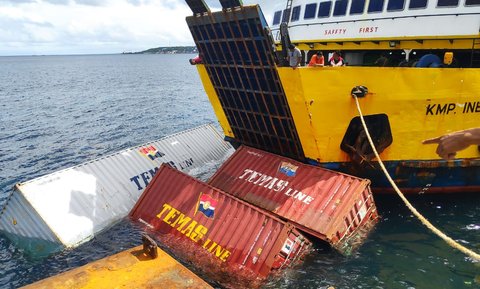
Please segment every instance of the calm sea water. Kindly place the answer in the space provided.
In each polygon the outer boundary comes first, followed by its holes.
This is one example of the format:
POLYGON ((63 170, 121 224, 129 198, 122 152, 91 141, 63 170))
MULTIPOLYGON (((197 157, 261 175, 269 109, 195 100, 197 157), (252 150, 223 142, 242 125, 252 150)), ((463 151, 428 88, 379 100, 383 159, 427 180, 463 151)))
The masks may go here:
MULTIPOLYGON (((193 55, 94 55, 78 56, 0 57, 0 207, 4 202, 14 184, 129 147, 140 144, 186 129, 216 120, 195 69, 187 61, 193 55)), ((279 279, 269 282, 265 288, 325 288, 330 285, 336 288, 403 288, 407 289, 434 288, 480 288, 480 265, 451 248, 424 228, 408 211, 397 196, 377 196, 376 200, 382 219, 365 244, 353 256, 344 257, 325 247, 317 246, 301 266, 285 271, 279 279)), ((0 288, 16 288, 96 260, 139 244, 139 231, 126 220, 76 249, 62 252, 44 259, 33 259, 19 250, 0 234, 0 288)), ((429 219, 448 234, 468 247, 480 252, 480 195, 462 194, 453 196, 434 196, 420 195, 411 198, 415 206, 429 219)))

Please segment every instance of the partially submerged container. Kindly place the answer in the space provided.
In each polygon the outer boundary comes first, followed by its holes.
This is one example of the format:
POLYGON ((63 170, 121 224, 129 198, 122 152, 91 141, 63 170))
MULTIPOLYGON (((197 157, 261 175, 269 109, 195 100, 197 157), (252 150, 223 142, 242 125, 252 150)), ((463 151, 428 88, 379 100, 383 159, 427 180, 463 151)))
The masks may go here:
POLYGON ((0 230, 19 247, 38 257, 44 256, 67 247, 74 247, 90 239, 97 233, 125 217, 131 209, 162 163, 167 163, 183 171, 188 171, 203 166, 208 162, 219 162, 232 152, 231 146, 225 142, 215 128, 211 125, 204 125, 162 139, 131 148, 88 162, 25 182, 16 185, 0 214, 0 230))
POLYGON ((360 245, 379 217, 376 208, 370 188, 370 181, 314 166, 304 164, 291 159, 249 147, 242 146, 231 156, 209 180, 209 184, 243 200, 272 212, 281 217, 293 222, 298 228, 311 234, 329 243, 340 252, 347 254, 360 245))
POLYGON ((224 286, 234 288, 252 288, 256 287, 271 273, 277 269, 284 268, 294 263, 307 252, 311 244, 304 236, 291 225, 275 217, 270 213, 242 201, 166 165, 162 166, 154 179, 142 195, 130 214, 131 218, 137 221, 156 233, 156 237, 178 257, 193 264, 205 274, 224 286))

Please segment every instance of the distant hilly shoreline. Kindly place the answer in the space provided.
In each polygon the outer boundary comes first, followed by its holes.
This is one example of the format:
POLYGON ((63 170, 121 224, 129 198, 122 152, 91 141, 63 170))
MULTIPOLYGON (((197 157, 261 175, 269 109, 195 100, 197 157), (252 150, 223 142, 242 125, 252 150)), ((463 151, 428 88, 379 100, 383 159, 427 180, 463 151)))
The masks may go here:
POLYGON ((197 47, 193 46, 173 46, 171 47, 163 47, 151 48, 143 51, 135 52, 123 52, 123 54, 191 54, 198 53, 197 47))

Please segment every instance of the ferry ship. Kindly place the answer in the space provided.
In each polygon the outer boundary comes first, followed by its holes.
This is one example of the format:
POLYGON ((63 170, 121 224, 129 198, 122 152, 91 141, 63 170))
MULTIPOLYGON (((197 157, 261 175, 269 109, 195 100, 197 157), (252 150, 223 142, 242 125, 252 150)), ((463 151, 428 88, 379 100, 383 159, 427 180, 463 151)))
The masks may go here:
POLYGON ((369 145, 352 92, 356 92, 368 129, 388 171, 401 190, 406 193, 480 192, 480 151, 476 145, 458 153, 455 160, 444 161, 436 153, 436 146, 422 144, 423 140, 459 130, 480 126, 480 0, 307 0, 278 2, 265 18, 260 5, 244 5, 238 0, 220 1, 222 9, 213 13, 203 1, 187 0, 193 14, 186 19, 202 60, 197 68, 209 99, 227 139, 234 145, 243 144, 334 170, 370 179, 375 192, 392 192, 391 187, 369 145), (294 44, 302 53, 302 66, 293 70, 285 60, 290 43, 294 44), (325 58, 325 67, 307 67, 308 60, 318 51, 322 51, 325 58), (329 55, 338 50, 347 65, 339 67, 328 66, 329 55))

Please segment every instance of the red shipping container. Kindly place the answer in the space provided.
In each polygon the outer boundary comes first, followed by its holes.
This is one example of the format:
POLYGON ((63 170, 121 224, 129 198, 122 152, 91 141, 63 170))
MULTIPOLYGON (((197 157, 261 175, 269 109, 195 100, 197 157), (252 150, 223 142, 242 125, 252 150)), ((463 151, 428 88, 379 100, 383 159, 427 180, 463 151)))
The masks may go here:
POLYGON ((193 264, 206 275, 224 286, 234 288, 256 288, 273 270, 286 267, 307 253, 312 244, 291 225, 277 218, 267 211, 257 208, 174 169, 163 164, 130 213, 132 219, 141 223, 154 232, 158 239, 178 257, 193 264))
POLYGON ((378 219, 378 215, 370 188, 370 181, 314 166, 304 164, 294 160, 249 147, 242 146, 231 156, 209 180, 209 184, 243 200, 272 212, 294 223, 296 227, 328 242, 342 253, 348 254, 362 243, 366 236, 378 219))

